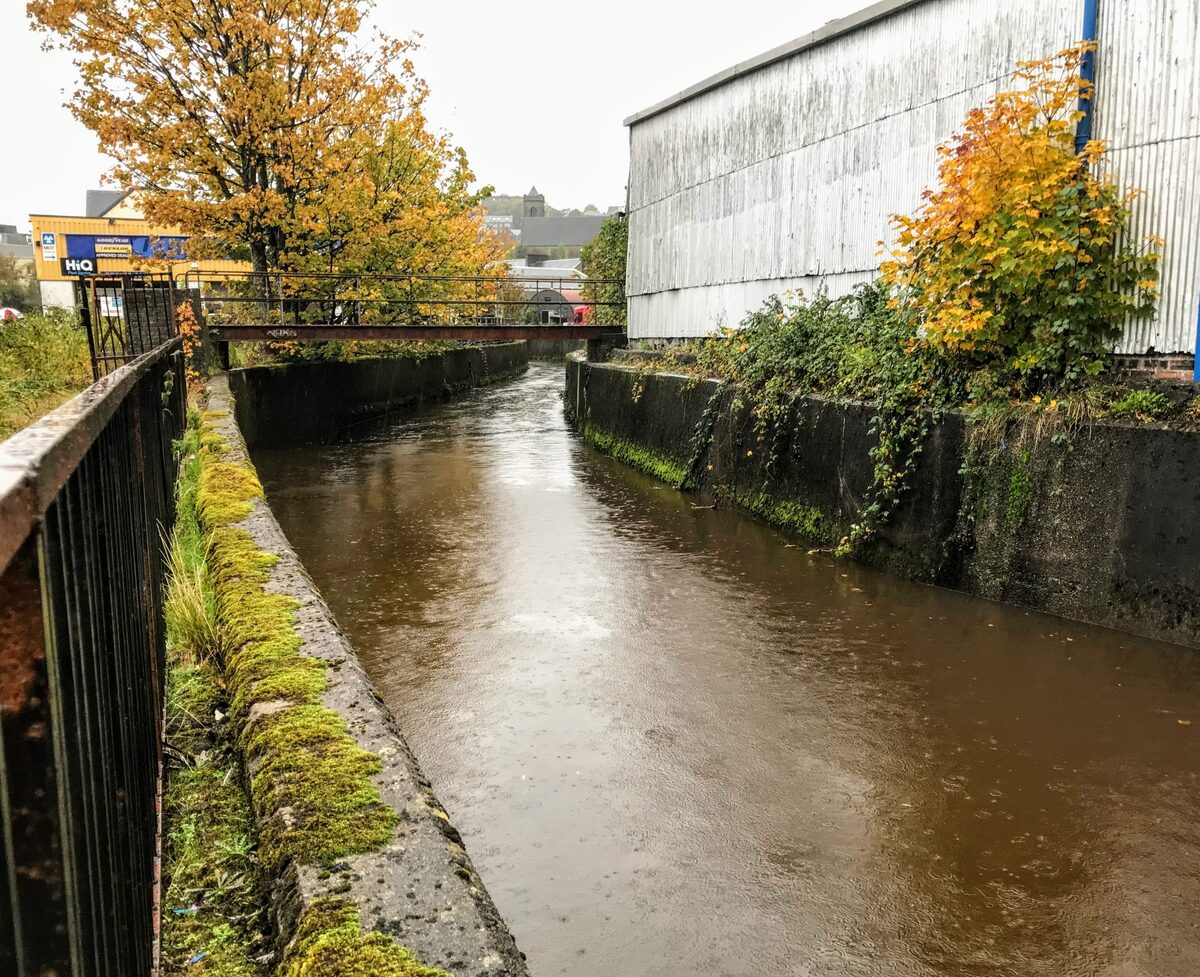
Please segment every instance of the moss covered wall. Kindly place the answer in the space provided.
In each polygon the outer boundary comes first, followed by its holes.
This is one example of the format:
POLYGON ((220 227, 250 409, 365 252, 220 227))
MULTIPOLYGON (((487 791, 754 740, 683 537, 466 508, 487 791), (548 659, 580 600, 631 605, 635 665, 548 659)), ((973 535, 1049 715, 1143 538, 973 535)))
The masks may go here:
MULTIPOLYGON (((911 487, 891 522, 859 559, 908 577, 1023 606, 1200 648, 1200 435, 1143 425, 1097 424, 1074 435, 1069 448, 1018 424, 984 453, 971 449, 971 429, 964 417, 953 414, 936 427, 919 460, 911 487)), ((591 364, 576 355, 566 362, 566 411, 583 434, 601 449, 628 460, 644 450, 696 475, 690 488, 736 506, 821 546, 840 538, 861 508, 872 479, 873 409, 868 405, 797 396, 779 442, 765 445, 735 391, 717 384, 619 364, 591 364), (712 436, 700 444, 696 435, 707 430, 712 436)))
POLYGON ((314 362, 235 369, 228 373, 239 428, 248 445, 252 448, 333 440, 354 422, 423 400, 433 399, 518 374, 527 368, 529 352, 524 342, 481 347, 462 347, 420 358, 388 358, 369 360, 314 362))
POLYGON ((234 405, 224 375, 208 383, 209 410, 203 415, 198 510, 208 538, 209 558, 222 628, 222 667, 255 808, 261 863, 271 891, 271 915, 279 946, 279 973, 291 977, 432 977, 444 973, 459 977, 528 977, 524 961, 444 810, 327 606, 317 593, 266 503, 234 416, 234 405))

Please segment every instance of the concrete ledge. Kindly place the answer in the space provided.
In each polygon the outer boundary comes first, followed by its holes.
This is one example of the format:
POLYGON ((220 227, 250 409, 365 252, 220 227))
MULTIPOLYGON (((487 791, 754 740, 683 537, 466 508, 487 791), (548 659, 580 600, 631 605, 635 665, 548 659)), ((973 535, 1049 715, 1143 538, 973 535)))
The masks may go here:
MULTIPOLYGON (((257 498, 248 517, 236 526, 246 530, 257 547, 278 557, 264 589, 289 596, 300 602, 295 625, 301 640, 300 653, 330 662, 321 703, 343 718, 358 745, 378 755, 383 769, 372 778, 385 802, 403 817, 391 842, 381 850, 345 857, 332 867, 290 864, 283 878, 269 880, 273 895, 272 916, 281 948, 290 942, 301 914, 322 899, 334 897, 352 902, 360 911, 363 930, 385 933, 413 952, 424 964, 441 968, 458 977, 527 977, 525 961, 474 868, 461 840, 390 714, 376 693, 346 638, 297 557, 266 502, 257 498)), ((225 377, 219 375, 208 384, 209 409, 228 413, 211 424, 229 446, 224 460, 249 465, 248 451, 235 418, 235 404, 225 377)))
MULTIPOLYGON (((1144 424, 1102 423, 1076 433, 1069 449, 1035 433, 1033 424, 1016 423, 980 458, 971 450, 971 428, 965 416, 954 414, 937 424, 917 461, 910 488, 876 541, 858 557, 863 561, 915 580, 1197 648, 1200 640, 1200 434, 1144 424)), ((748 406, 740 403, 735 390, 715 382, 648 370, 650 364, 590 363, 575 355, 567 360, 565 401, 568 414, 580 429, 604 432, 606 442, 644 448, 695 474, 697 490, 793 531, 822 546, 838 539, 858 516, 873 481, 873 406, 798 394, 791 404, 791 420, 776 445, 763 445, 748 406), (778 463, 767 469, 774 448, 778 463)))
POLYGON ((351 424, 423 400, 434 399, 515 375, 526 370, 530 353, 525 341, 478 347, 460 347, 418 359, 393 358, 347 361, 321 361, 231 370, 228 376, 242 433, 251 448, 334 440, 351 424))

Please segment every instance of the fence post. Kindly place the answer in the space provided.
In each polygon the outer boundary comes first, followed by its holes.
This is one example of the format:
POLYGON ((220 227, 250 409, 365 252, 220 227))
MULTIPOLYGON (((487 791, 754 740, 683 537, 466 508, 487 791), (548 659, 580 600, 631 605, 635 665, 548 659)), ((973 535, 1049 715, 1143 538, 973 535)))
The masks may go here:
POLYGON ((79 298, 79 311, 81 324, 85 331, 87 337, 92 373, 93 382, 97 381, 100 377, 96 338, 94 334, 94 325, 89 291, 82 281, 77 284, 77 291, 79 298))

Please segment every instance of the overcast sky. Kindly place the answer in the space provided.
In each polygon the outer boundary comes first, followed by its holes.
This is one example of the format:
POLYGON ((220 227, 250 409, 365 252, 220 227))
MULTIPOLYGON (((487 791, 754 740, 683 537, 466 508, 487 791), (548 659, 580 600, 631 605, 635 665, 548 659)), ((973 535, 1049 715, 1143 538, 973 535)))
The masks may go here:
MULTIPOLYGON (((379 0, 375 21, 392 35, 424 34, 414 64, 431 86, 430 121, 463 145, 481 182, 493 184, 499 192, 522 193, 535 183, 555 207, 623 204, 627 167, 627 134, 621 119, 711 74, 868 5, 860 0, 698 0, 668 3, 657 0, 601 0, 504 4, 471 0, 417 4, 379 0)), ((6 91, 2 110, 4 149, 0 157, 0 223, 16 223, 26 230, 28 213, 82 214, 86 189, 99 186, 106 164, 92 135, 75 122, 63 105, 74 85, 70 57, 41 50, 40 39, 27 28, 23 0, 0 0, 0 23, 6 91)))

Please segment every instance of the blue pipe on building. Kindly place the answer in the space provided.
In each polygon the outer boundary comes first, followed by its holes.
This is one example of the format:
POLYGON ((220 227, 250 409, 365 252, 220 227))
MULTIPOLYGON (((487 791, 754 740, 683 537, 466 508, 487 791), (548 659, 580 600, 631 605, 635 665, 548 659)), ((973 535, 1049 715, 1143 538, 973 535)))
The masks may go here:
POLYGON ((1193 381, 1200 385, 1200 302, 1198 302, 1196 342, 1194 348, 1194 354, 1193 381))
MULTIPOLYGON (((1080 98, 1079 108, 1083 114, 1077 126, 1076 135, 1076 152, 1081 153, 1092 136, 1092 124, 1095 99, 1095 51, 1089 51, 1084 55, 1080 68, 1081 79, 1092 84, 1091 98, 1080 98)), ((1094 43, 1097 39, 1097 8, 1098 0, 1084 0, 1082 38, 1084 42, 1094 43)))

